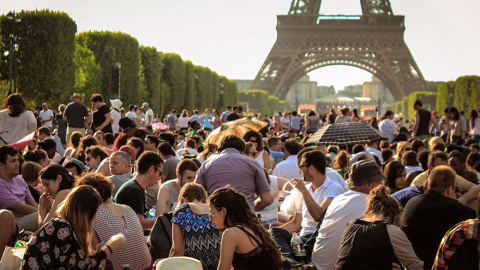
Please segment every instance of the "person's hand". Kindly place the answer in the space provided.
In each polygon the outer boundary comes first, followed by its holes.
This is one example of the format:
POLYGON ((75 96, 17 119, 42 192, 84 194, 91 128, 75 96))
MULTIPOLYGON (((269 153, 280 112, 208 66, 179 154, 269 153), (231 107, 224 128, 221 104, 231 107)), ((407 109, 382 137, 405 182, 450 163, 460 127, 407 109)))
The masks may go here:
POLYGON ((42 207, 48 212, 50 211, 53 203, 53 199, 51 195, 47 192, 45 192, 45 193, 41 195, 39 202, 40 201, 41 208, 42 207))
POLYGON ((106 245, 110 246, 113 252, 114 251, 122 249, 124 247, 126 240, 125 236, 122 234, 118 234, 113 236, 107 241, 106 245))
POLYGON ((274 227, 278 227, 282 225, 283 224, 277 221, 275 222, 274 222, 269 225, 269 229, 272 229, 274 227))
POLYGON ((295 188, 299 190, 301 192, 305 191, 306 189, 304 180, 299 178, 295 178, 291 180, 291 182, 295 188))

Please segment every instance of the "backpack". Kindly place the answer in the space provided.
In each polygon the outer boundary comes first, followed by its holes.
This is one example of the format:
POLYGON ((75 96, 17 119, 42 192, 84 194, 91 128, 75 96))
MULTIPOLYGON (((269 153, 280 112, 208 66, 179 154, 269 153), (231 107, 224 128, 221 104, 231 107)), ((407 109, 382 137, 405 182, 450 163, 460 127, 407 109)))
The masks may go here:
POLYGON ((172 246, 172 222, 173 212, 165 213, 159 216, 155 222, 152 228, 150 235, 148 236, 147 243, 151 250, 152 261, 156 261, 158 259, 167 258, 169 257, 169 253, 172 246))

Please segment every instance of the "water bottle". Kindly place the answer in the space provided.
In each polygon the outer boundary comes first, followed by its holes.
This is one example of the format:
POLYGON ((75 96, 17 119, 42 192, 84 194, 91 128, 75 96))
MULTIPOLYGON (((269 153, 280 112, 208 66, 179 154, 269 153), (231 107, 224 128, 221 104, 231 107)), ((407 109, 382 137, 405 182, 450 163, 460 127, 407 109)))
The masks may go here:
POLYGON ((153 218, 155 217, 156 207, 157 206, 153 206, 152 209, 151 208, 148 214, 148 219, 153 218))
POLYGON ((291 244, 291 249, 295 256, 297 261, 304 263, 306 262, 306 254, 303 241, 301 239, 297 234, 295 230, 292 231, 292 236, 290 246, 291 244))
POLYGON ((124 266, 123 264, 123 270, 130 270, 130 265, 129 264, 125 264, 124 266))

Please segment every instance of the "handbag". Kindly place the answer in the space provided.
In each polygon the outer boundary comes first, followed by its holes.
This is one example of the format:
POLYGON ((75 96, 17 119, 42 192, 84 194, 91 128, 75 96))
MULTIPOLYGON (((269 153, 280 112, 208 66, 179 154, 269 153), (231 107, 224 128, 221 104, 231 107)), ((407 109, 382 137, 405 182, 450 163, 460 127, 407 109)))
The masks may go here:
POLYGON ((14 248, 6 246, 1 259, 0 264, 0 270, 17 270, 21 268, 23 258, 26 251, 26 247, 25 246, 21 247, 14 247, 14 248))

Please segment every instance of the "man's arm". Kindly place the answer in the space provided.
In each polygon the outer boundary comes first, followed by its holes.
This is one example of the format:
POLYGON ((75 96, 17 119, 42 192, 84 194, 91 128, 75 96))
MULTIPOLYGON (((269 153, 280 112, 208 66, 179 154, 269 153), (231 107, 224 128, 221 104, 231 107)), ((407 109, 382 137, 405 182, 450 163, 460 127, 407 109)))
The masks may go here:
POLYGON ((260 192, 259 195, 259 199, 261 200, 255 200, 255 211, 260 211, 264 209, 266 207, 271 204, 273 200, 271 195, 270 191, 266 191, 264 192, 260 192))
POLYGON ((156 208, 155 217, 157 217, 166 212, 167 208, 166 210, 167 203, 169 200, 169 185, 167 184, 161 186, 158 192, 157 199, 156 208))
POLYGON ((13 211, 27 215, 38 211, 38 206, 36 202, 32 202, 31 204, 26 204, 20 201, 17 202, 7 208, 9 210, 13 210, 13 211))
POLYGON ((142 215, 144 214, 137 214, 137 216, 139 219, 140 223, 142 226, 143 230, 151 230, 156 220, 156 218, 147 219, 142 215))
POLYGON ((415 118, 414 131, 414 135, 413 133, 414 137, 417 133, 417 131, 419 127, 419 122, 420 118, 417 110, 415 113, 415 118))
POLYGON ((463 194, 463 196, 458 199, 458 202, 468 206, 471 204, 472 200, 476 200, 477 199, 480 192, 480 186, 474 184, 470 182, 465 180, 461 188, 462 189, 467 192, 463 194))
POLYGON ((110 112, 104 115, 106 119, 102 124, 101 126, 94 128, 97 130, 101 130, 107 126, 111 121, 112 123, 112 119, 111 114, 110 112))
POLYGON ((325 210, 330 204, 333 199, 333 197, 328 197, 324 199, 324 200, 320 205, 316 202, 308 191, 303 180, 298 178, 294 178, 292 182, 293 182, 294 186, 302 193, 307 209, 310 214, 315 221, 315 222, 319 222, 325 210))
POLYGON ((302 227, 301 228, 301 223, 303 219, 302 214, 298 212, 296 212, 292 220, 279 227, 281 227, 285 229, 289 232, 292 232, 293 230, 298 231, 300 231, 302 227))

